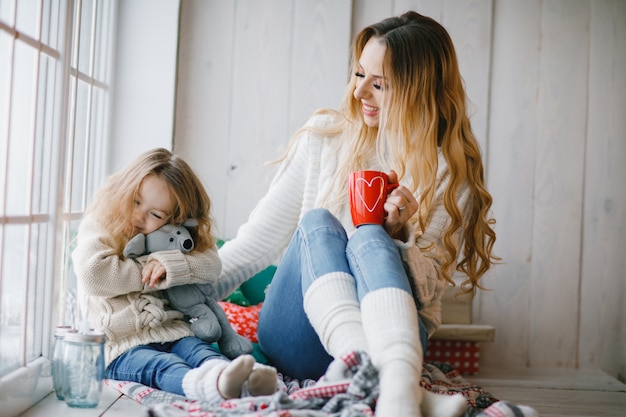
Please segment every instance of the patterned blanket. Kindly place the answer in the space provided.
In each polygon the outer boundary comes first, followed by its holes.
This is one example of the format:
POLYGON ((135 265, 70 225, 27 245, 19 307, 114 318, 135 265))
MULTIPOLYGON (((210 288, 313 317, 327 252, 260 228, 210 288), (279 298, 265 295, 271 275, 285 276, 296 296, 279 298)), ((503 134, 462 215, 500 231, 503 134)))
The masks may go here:
MULTIPOLYGON (((365 353, 355 352, 342 358, 347 367, 346 378, 339 380, 330 380, 325 376, 318 381, 308 380, 300 381, 278 374, 284 384, 281 390, 271 396, 249 397, 225 401, 219 405, 211 405, 198 401, 190 401, 184 397, 148 387, 142 384, 124 381, 106 380, 106 384, 115 388, 127 396, 147 406, 146 416, 157 417, 216 417, 231 416, 256 417, 372 417, 376 399, 378 395, 378 374, 365 353)), ((466 399, 468 405, 463 417, 516 416, 534 416, 535 412, 527 407, 520 408, 498 400, 481 387, 467 382, 449 363, 429 362, 424 364, 421 386, 430 391, 441 394, 461 393, 466 399)))

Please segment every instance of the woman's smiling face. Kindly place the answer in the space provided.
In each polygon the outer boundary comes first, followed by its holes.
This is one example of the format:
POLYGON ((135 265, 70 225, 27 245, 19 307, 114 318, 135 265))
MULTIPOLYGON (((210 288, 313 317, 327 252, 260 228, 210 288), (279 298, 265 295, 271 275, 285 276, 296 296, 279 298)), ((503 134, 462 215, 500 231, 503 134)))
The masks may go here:
POLYGON ((362 51, 357 67, 356 77, 357 77, 354 93, 354 97, 361 102, 361 109, 363 113, 365 123, 371 127, 378 127, 380 120, 380 114, 385 88, 385 80, 383 77, 383 63, 386 50, 386 46, 377 38, 372 37, 368 41, 362 51))

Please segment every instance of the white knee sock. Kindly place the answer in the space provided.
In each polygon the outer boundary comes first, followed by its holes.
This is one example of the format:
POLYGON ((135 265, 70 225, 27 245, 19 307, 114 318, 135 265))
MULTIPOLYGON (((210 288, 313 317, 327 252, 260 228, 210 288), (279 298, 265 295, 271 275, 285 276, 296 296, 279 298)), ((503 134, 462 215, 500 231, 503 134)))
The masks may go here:
POLYGON ((467 409, 468 405, 467 401, 462 394, 447 395, 445 394, 437 394, 423 389, 423 400, 421 406, 423 417, 458 417, 467 409))
POLYGON ((354 278, 349 274, 341 272, 333 272, 316 279, 306 292, 304 298, 304 309, 313 327, 319 336, 323 346, 330 355, 337 358, 344 354, 358 350, 367 351, 367 345, 361 319, 361 313, 357 296, 354 278))
POLYGON ((419 335, 418 313, 413 298, 408 292, 395 288, 383 288, 369 293, 362 299, 361 306, 363 324, 372 361, 379 371, 380 385, 380 393, 376 407, 376 417, 421 417, 421 407, 423 392, 419 385, 423 366, 423 352, 419 335))

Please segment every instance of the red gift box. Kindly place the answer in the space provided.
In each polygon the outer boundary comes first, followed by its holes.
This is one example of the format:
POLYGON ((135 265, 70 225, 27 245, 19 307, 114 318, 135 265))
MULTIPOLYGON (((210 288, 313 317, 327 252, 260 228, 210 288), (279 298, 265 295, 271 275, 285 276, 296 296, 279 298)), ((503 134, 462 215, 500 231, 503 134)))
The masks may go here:
POLYGON ((478 373, 479 369, 479 361, 480 357, 479 342, 454 340, 429 340, 428 347, 425 356, 425 361, 442 362, 446 362, 453 366, 460 374, 469 375, 474 375, 478 373))

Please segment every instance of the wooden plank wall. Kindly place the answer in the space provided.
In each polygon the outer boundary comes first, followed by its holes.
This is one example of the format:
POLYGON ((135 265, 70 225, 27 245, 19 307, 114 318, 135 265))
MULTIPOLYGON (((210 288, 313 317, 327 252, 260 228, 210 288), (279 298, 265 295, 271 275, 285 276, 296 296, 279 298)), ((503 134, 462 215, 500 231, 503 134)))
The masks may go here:
POLYGON ((610 368, 621 376, 623 382, 626 378, 626 162, 626 1, 611 1, 591 2, 589 53, 589 89, 587 103, 587 117, 585 157, 582 230, 581 265, 579 351, 579 365, 590 367, 610 368))
POLYGON ((231 238, 265 191, 275 166, 266 167, 265 163, 278 157, 278 150, 285 145, 293 132, 304 123, 313 111, 320 106, 336 107, 340 102, 347 78, 349 55, 351 2, 346 0, 334 1, 241 0, 232 2, 186 0, 181 2, 181 26, 175 142, 176 150, 187 157, 200 171, 214 200, 217 223, 221 236, 231 238))
POLYGON ((349 72, 349 43, 354 33, 367 24, 412 9, 435 18, 447 28, 454 40, 471 105, 472 123, 483 150, 498 236, 496 250, 504 262, 488 273, 483 284, 492 290, 480 292, 475 301, 473 321, 496 326, 496 342, 483 345, 481 362, 483 367, 542 368, 599 368, 624 379, 626 372, 626 164, 626 2, 619 0, 412 0, 340 0, 293 1, 287 0, 242 0, 231 2, 182 0, 175 138, 175 150, 185 156, 200 173, 215 202, 214 212, 221 237, 232 238, 268 185, 273 169, 265 166, 316 107, 337 107, 349 72))

